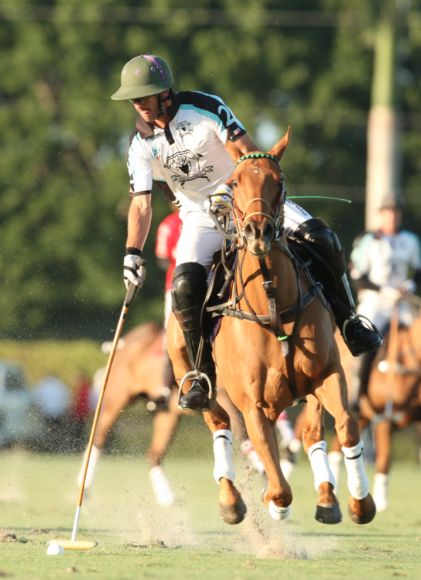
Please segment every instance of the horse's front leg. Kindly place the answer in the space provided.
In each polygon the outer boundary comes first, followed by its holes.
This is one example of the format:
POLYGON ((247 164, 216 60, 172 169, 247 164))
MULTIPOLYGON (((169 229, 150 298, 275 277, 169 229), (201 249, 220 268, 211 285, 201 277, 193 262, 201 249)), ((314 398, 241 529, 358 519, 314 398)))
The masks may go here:
POLYGON ((274 519, 279 520, 286 519, 290 513, 290 506, 293 498, 291 489, 282 472, 280 467, 278 446, 274 429, 274 421, 269 420, 266 409, 251 405, 250 407, 243 410, 246 425, 249 436, 256 451, 264 466, 268 479, 268 488, 262 498, 270 513, 274 519))
POLYGON ((315 519, 321 523, 328 524, 334 524, 342 522, 342 516, 337 498, 334 493, 335 479, 330 468, 326 451, 326 442, 324 439, 324 410, 320 402, 313 395, 307 395, 307 408, 306 421, 303 427, 303 442, 304 450, 308 455, 314 475, 314 486, 319 495, 316 511, 315 519))
POLYGON ((247 510, 246 506, 234 484, 235 474, 235 470, 232 459, 232 447, 233 439, 230 427, 230 418, 224 409, 217 403, 215 407, 210 411, 204 413, 204 418, 206 423, 213 434, 215 463, 214 470, 214 476, 215 480, 220 486, 219 500, 220 504, 220 514, 226 523, 231 524, 237 524, 244 520, 247 510))
POLYGON ((348 514, 354 523, 365 524, 373 520, 376 513, 376 507, 374 501, 369 493, 369 483, 365 471, 362 457, 363 447, 358 422, 349 409, 346 384, 342 368, 338 363, 331 366, 332 371, 327 376, 322 386, 315 389, 315 394, 324 407, 334 417, 335 426, 345 459, 345 464, 348 476, 348 487, 351 495, 348 506, 348 514))
POLYGON ((392 430, 393 426, 391 420, 383 420, 376 424, 374 429, 374 433, 376 453, 376 459, 375 461, 376 471, 374 482, 373 496, 378 512, 384 511, 389 507, 388 498, 388 476, 390 464, 392 437, 392 430))
MULTIPOLYGON (((230 425, 230 418, 224 409, 216 402, 216 406, 204 414, 205 421, 213 435, 215 460, 214 475, 216 481, 220 486, 219 500, 220 504, 220 515, 227 524, 238 524, 244 519, 247 510, 239 492, 234 485, 235 471, 232 460, 232 444, 233 440, 230 425)), ((189 360, 182 332, 172 313, 168 325, 167 333, 168 343, 168 351, 172 362, 177 383, 180 384, 181 380, 191 369, 189 360)), ((183 387, 187 393, 191 386, 190 381, 185 381, 183 387)))

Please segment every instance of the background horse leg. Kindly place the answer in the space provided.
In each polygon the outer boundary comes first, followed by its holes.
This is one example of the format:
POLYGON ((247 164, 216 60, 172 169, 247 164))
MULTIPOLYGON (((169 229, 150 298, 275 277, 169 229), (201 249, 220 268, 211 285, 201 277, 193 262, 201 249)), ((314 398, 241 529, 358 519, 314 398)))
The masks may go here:
MULTIPOLYGON (((89 489, 92 485, 98 461, 103 447, 106 441, 108 433, 115 423, 120 413, 130 402, 130 397, 128 391, 123 388, 120 389, 114 388, 114 383, 111 384, 111 390, 106 390, 101 410, 96 429, 85 482, 85 490, 89 489)), ((76 482, 80 486, 82 482, 83 473, 86 454, 85 450, 83 463, 76 482)))
MULTIPOLYGON (((217 401, 216 406, 204 414, 205 421, 213 435, 215 460, 214 475, 215 479, 221 488, 219 493, 220 515, 227 524, 238 524, 244 519, 247 509, 238 490, 234 486, 235 471, 232 461, 232 434, 230 428, 230 417, 217 401)), ((168 350, 173 366, 175 378, 178 384, 191 369, 182 331, 172 312, 167 327, 168 350)), ((191 381, 184 381, 184 392, 188 392, 191 387, 191 381)))
POLYGON ((319 495, 316 511, 315 519, 321 523, 328 524, 335 524, 342 522, 342 516, 337 499, 334 493, 335 479, 329 466, 328 458, 326 452, 326 441, 324 441, 325 430, 324 425, 324 410, 320 402, 312 395, 307 395, 307 406, 306 421, 303 427, 303 442, 304 450, 308 455, 314 475, 314 486, 319 495))
POLYGON ((374 429, 374 433, 376 449, 376 473, 374 479, 374 486, 373 495, 376 505, 378 511, 385 511, 388 507, 388 474, 390 465, 391 447, 392 440, 391 439, 393 426, 391 421, 387 420, 383 420, 376 424, 374 429))
POLYGON ((360 438, 360 432, 358 422, 351 413, 348 403, 346 386, 342 368, 336 372, 332 372, 325 380, 322 386, 316 388, 315 395, 330 414, 334 417, 336 430, 345 458, 345 463, 348 475, 348 487, 351 494, 348 506, 348 513, 354 523, 363 524, 369 523, 374 518, 376 510, 374 501, 369 493, 369 483, 366 475, 362 458, 363 443, 360 438))
POLYGON ((161 465, 164 456, 170 444, 179 423, 181 413, 178 407, 178 392, 173 388, 167 411, 157 411, 154 416, 153 427, 153 436, 147 455, 150 467, 150 478, 158 503, 163 506, 169 506, 173 504, 176 499, 169 482, 161 465))
POLYGON ((282 520, 287 518, 290 513, 290 505, 293 499, 291 489, 282 472, 279 459, 279 452, 273 422, 270 422, 266 414, 265 409, 258 407, 254 407, 243 412, 248 433, 251 440, 264 466, 268 479, 268 488, 263 496, 263 500, 273 518, 277 520, 282 520))

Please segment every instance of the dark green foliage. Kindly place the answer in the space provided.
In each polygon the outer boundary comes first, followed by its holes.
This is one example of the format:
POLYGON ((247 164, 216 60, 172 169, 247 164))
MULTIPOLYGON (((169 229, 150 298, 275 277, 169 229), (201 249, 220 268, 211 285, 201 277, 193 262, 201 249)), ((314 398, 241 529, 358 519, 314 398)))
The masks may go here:
MULTIPOLYGON (((290 2, 263 0, 151 0, 140 3, 103 0, 100 7, 60 0, 41 5, 26 2, 11 5, 5 1, 0 6, 0 219, 2 235, 0 245, 0 315, 2 335, 27 338, 45 335, 61 337, 88 336, 110 338, 124 295, 121 264, 125 246, 127 209, 129 204, 125 149, 136 118, 130 104, 111 101, 110 96, 118 87, 122 65, 133 56, 146 52, 159 54, 172 65, 177 90, 198 90, 220 95, 235 112, 252 136, 260 136, 256 129, 265 122, 276 126, 280 138, 289 124, 293 125, 291 145, 282 163, 290 195, 320 194, 357 199, 353 206, 332 202, 302 202, 309 211, 326 218, 349 249, 353 237, 363 228, 363 196, 365 181, 366 118, 370 100, 372 61, 372 30, 377 3, 357 0, 300 0, 294 3, 294 11, 314 11, 328 22, 333 17, 339 26, 286 26, 277 11, 291 10, 290 2)), ((405 113, 404 156, 404 185, 411 188, 408 193, 413 228, 420 211, 415 193, 421 176, 417 113, 421 103, 420 79, 421 19, 417 6, 413 5, 409 28, 399 27, 399 99, 405 113)), ((149 277, 133 308, 128 325, 163 316, 163 275, 154 261, 154 237, 157 225, 169 210, 162 194, 155 191, 152 229, 145 252, 149 277)), ((407 17, 400 12, 399 23, 407 17)))

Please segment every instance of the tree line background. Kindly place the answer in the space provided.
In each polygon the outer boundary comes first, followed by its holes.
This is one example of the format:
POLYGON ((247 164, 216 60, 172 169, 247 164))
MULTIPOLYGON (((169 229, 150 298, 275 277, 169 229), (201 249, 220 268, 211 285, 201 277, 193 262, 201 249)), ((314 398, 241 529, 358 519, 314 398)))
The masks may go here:
MULTIPOLYGON (((366 163, 366 130, 373 64, 373 33, 381 0, 295 0, 293 12, 288 0, 151 0, 132 1, 102 0, 100 5, 88 6, 82 1, 61 0, 37 2, 1 0, 0 5, 0 325, 2 338, 108 338, 115 328, 125 291, 122 280, 129 184, 125 158, 128 138, 135 123, 135 111, 130 104, 109 99, 119 86, 121 69, 131 57, 144 53, 161 55, 172 65, 176 90, 198 90, 221 96, 264 150, 268 150, 292 124, 292 139, 283 163, 289 196, 321 195, 351 199, 352 205, 331 201, 296 199, 311 213, 325 218, 339 236, 349 256, 353 238, 363 230, 366 163)), ((396 77, 397 101, 402 127, 402 187, 407 206, 404 225, 416 231, 420 229, 421 141, 421 23, 420 0, 398 0, 394 5, 397 32, 396 77)), ((153 254, 157 224, 170 212, 163 194, 153 191, 153 224, 145 252, 148 273, 146 283, 131 309, 128 326, 163 317, 164 273, 158 268, 153 254)))

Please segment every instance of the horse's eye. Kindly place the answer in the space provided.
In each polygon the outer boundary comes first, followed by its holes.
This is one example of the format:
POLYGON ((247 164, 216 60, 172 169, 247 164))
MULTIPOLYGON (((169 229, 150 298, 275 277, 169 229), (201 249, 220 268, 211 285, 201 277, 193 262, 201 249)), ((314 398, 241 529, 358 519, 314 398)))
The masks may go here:
POLYGON ((233 179, 232 184, 234 187, 238 187, 238 183, 235 179, 234 181, 233 179))

